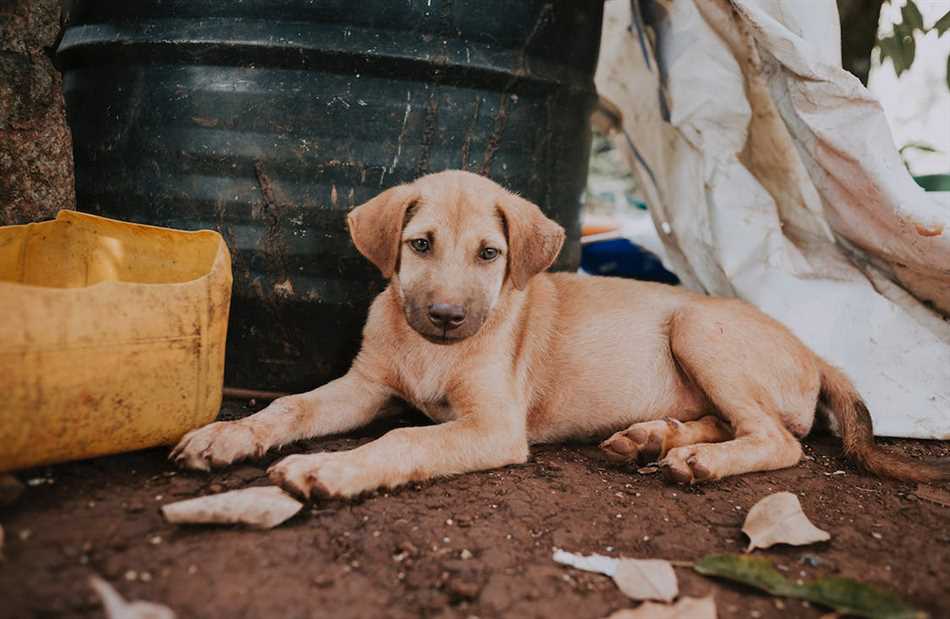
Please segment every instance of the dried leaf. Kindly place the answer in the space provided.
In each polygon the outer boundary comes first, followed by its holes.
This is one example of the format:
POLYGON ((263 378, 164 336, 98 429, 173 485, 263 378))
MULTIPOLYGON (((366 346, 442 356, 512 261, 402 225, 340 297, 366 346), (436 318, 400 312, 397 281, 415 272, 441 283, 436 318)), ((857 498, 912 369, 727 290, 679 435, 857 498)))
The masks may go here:
POLYGON ((257 529, 269 529, 282 523, 297 513, 303 507, 301 503, 276 486, 266 486, 249 488, 167 504, 161 508, 164 516, 170 523, 205 524, 245 524, 257 529))
POLYGON ((557 549, 554 553, 552 558, 556 562, 573 567, 580 570, 613 576, 616 572, 619 559, 596 554, 586 556, 572 553, 557 549))
POLYGON ((678 594, 677 578, 670 563, 664 560, 617 559, 596 554, 587 556, 579 555, 560 550, 556 550, 552 558, 557 562, 583 570, 611 576, 622 592, 633 599, 640 600, 656 600, 668 602, 673 600, 678 594))
POLYGON ((142 601, 127 602, 122 597, 108 582, 96 576, 92 576, 89 581, 91 586, 101 598, 107 619, 176 619, 176 614, 168 607, 158 604, 142 601))
POLYGON ((821 578, 799 584, 789 580, 772 567, 771 561, 762 557, 735 555, 707 555, 693 566, 699 574, 724 578, 763 590, 773 595, 803 599, 835 610, 842 613, 873 619, 926 619, 928 615, 907 605, 894 594, 851 579, 835 577, 821 578))
POLYGON ((920 484, 915 490, 915 495, 920 498, 946 507, 950 507, 950 492, 941 488, 933 486, 920 484))
POLYGON ((779 492, 765 497, 754 505, 747 515, 742 531, 750 538, 747 553, 756 548, 766 548, 779 543, 794 545, 803 545, 830 539, 830 534, 814 526, 803 513, 798 497, 790 492, 779 492))
POLYGON ((670 563, 663 560, 645 560, 621 559, 618 564, 616 572, 613 577, 620 590, 629 597, 636 600, 656 600, 670 603, 678 594, 677 578, 670 563))
POLYGON ((635 609, 625 609, 614 612, 606 619, 716 619, 717 615, 714 600, 712 596, 701 598, 684 597, 672 605, 647 602, 635 609))

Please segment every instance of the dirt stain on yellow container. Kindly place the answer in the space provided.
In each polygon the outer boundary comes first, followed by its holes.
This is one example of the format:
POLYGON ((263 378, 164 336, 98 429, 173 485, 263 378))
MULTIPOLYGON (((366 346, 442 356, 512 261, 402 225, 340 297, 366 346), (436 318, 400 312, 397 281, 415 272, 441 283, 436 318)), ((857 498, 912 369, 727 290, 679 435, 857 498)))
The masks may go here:
POLYGON ((187 232, 122 222, 71 211, 61 211, 55 221, 0 228, 0 391, 4 401, 0 409, 0 471, 172 444, 189 430, 214 420, 220 408, 232 277, 229 252, 220 234, 212 231, 187 232))

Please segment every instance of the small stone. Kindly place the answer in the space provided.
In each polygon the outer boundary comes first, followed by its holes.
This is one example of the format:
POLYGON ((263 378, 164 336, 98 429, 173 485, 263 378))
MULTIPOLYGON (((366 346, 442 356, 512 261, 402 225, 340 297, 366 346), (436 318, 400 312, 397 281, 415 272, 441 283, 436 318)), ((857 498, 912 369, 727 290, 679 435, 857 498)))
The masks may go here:
POLYGON ((15 477, 9 474, 0 474, 0 506, 5 506, 13 504, 22 494, 24 490, 23 484, 15 477))
POLYGON ((473 600, 478 597, 480 590, 480 586, 476 583, 457 578, 453 578, 446 582, 446 588, 449 593, 459 598, 469 600, 473 600))
POLYGON ((463 549, 460 554, 460 558, 464 560, 467 560, 472 558, 473 557, 473 553, 469 550, 467 549, 463 549))
POLYGON ((162 543, 163 539, 160 535, 156 535, 148 539, 150 544, 154 545, 158 545, 162 543))
POLYGON ((873 538, 879 540, 883 538, 882 534, 877 532, 872 532, 871 535, 873 538))
POLYGON ((452 526, 454 523, 454 521, 450 518, 446 520, 445 523, 448 526, 452 526))
POLYGON ((641 467, 637 469, 637 472, 642 475, 648 475, 656 473, 659 469, 655 466, 647 466, 645 467, 641 467))
POLYGON ((136 581, 139 577, 138 573, 134 570, 127 570, 124 575, 125 580, 130 581, 136 581))
POLYGON ((140 580, 143 582, 150 582, 152 578, 152 576, 149 572, 145 571, 147 572, 142 572, 140 575, 140 580))
POLYGON ((20 541, 26 541, 30 539, 32 535, 32 531, 29 529, 21 529, 18 534, 20 541))
POLYGON ((197 567, 194 565, 190 565, 187 569, 187 573, 190 575, 197 573, 197 567))
POLYGON ((155 501, 162 501, 164 497, 160 494, 159 494, 155 496, 155 501))

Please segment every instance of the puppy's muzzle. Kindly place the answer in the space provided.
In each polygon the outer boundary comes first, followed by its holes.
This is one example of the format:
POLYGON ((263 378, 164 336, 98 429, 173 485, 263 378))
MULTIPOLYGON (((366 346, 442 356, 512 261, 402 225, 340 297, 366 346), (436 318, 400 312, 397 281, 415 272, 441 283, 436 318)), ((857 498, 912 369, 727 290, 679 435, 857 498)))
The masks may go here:
POLYGON ((466 313, 463 306, 455 304, 447 304, 437 303, 429 306, 428 311, 428 318, 435 326, 444 331, 449 331, 457 328, 463 324, 466 317, 466 313))

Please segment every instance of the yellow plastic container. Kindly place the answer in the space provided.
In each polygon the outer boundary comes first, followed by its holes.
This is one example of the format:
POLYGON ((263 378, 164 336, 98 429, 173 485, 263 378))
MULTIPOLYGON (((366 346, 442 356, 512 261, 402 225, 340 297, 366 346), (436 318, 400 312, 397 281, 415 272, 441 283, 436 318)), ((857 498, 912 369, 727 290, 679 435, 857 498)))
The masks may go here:
POLYGON ((214 420, 221 404, 227 326, 232 280, 229 251, 220 235, 212 231, 187 232, 116 221, 71 211, 61 211, 55 221, 0 228, 0 471, 171 444, 189 430, 214 420))

